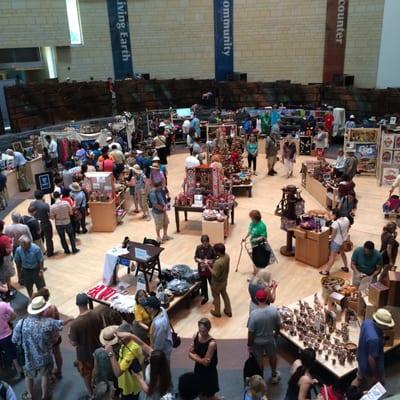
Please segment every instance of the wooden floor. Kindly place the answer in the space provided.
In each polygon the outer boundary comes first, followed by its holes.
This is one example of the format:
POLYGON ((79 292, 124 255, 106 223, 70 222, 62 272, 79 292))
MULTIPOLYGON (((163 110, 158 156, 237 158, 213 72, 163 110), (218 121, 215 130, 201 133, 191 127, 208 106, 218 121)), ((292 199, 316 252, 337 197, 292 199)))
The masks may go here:
MULTIPOLYGON (((247 335, 246 324, 248 315, 249 301, 247 289, 247 278, 251 268, 250 260, 244 250, 238 273, 234 272, 239 254, 241 240, 246 234, 249 221, 248 214, 251 209, 259 209, 268 228, 268 238, 275 252, 279 254, 279 249, 285 242, 285 233, 280 230, 280 218, 274 215, 275 208, 281 197, 281 189, 288 184, 300 185, 300 171, 302 156, 297 160, 294 177, 288 180, 282 177, 282 163, 277 164, 278 175, 274 177, 265 176, 266 162, 264 154, 260 154, 257 161, 258 175, 255 179, 252 198, 247 198, 246 194, 237 198, 238 206, 235 211, 235 223, 226 242, 227 251, 231 258, 231 270, 228 289, 232 303, 233 318, 216 319, 210 316, 211 303, 201 306, 200 299, 195 301, 190 309, 177 312, 173 321, 181 337, 190 337, 196 329, 196 322, 203 316, 210 317, 213 324, 213 335, 218 339, 243 338, 247 335)), ((142 241, 144 236, 154 237, 154 225, 152 221, 146 222, 133 215, 127 215, 123 224, 112 233, 92 233, 81 236, 77 246, 81 249, 80 254, 65 256, 55 234, 55 246, 59 253, 56 257, 46 260, 45 264, 48 269, 45 274, 46 283, 52 294, 52 302, 57 305, 63 314, 74 316, 78 313, 74 303, 76 293, 87 290, 101 280, 104 254, 107 249, 122 242, 123 236, 128 236, 133 240, 142 241)), ((356 189, 359 199, 359 207, 355 223, 351 232, 351 237, 355 244, 361 244, 366 240, 374 240, 376 247, 380 245, 380 233, 385 222, 381 210, 381 205, 387 196, 387 188, 378 187, 374 177, 356 177, 356 189)), ((276 304, 290 304, 319 290, 321 277, 316 269, 279 255, 279 264, 268 267, 278 284, 276 304)), ((162 262, 166 264, 184 263, 194 266, 193 258, 195 246, 199 243, 201 232, 201 214, 189 214, 190 221, 181 223, 181 234, 176 234, 173 210, 170 214, 170 232, 175 239, 165 244, 166 249, 162 254, 162 262)), ((170 191, 173 197, 180 192, 184 174, 184 154, 170 156, 168 181, 170 191)), ((322 208, 304 189, 302 193, 306 203, 306 209, 322 208)), ((16 209, 22 213, 26 213, 29 201, 25 201, 16 209)), ((340 275, 350 279, 350 274, 338 273, 340 275)), ((340 268, 339 260, 333 270, 340 268)))

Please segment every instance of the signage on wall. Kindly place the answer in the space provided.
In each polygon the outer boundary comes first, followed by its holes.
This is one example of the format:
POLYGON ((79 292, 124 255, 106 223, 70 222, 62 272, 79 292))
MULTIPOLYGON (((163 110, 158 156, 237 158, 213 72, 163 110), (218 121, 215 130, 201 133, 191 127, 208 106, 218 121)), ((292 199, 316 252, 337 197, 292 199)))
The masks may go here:
POLYGON ((233 60, 233 0, 214 0, 214 35, 215 57, 215 79, 220 81, 225 80, 230 76, 233 76, 234 69, 233 60))
POLYGON ((127 0, 107 0, 109 22, 113 61, 115 79, 123 79, 128 76, 133 77, 133 72, 132 55, 131 46, 129 25, 127 0))
POLYGON ((335 75, 343 75, 344 73, 345 50, 346 46, 346 34, 348 11, 348 0, 327 0, 326 30, 325 35, 324 67, 323 72, 323 83, 333 83, 335 75))

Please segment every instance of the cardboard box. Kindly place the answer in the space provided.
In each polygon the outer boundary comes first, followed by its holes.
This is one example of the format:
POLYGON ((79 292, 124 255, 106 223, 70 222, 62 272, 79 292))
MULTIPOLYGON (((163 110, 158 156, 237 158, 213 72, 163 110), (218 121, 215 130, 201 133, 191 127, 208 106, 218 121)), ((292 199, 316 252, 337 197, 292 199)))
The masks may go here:
POLYGON ((388 305, 398 307, 396 306, 400 306, 400 272, 394 271, 389 271, 389 288, 388 301, 388 305))
POLYGON ((210 243, 213 244, 220 243, 224 243, 224 238, 225 234, 224 229, 224 222, 214 221, 209 221, 203 220, 202 223, 202 234, 204 235, 208 235, 210 239, 210 243))
POLYGON ((375 282, 377 283, 371 283, 369 286, 369 291, 368 296, 369 302, 378 307, 382 307, 388 304, 388 300, 389 288, 381 283, 379 282, 375 282))

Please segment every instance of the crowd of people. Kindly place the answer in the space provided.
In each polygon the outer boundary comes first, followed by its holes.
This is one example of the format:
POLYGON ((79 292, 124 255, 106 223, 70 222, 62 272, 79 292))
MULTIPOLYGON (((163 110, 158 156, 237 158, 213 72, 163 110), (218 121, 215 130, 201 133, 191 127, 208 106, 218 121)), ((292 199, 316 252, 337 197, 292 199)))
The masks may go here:
MULTIPOLYGON (((84 292, 75 296, 79 315, 73 320, 63 320, 56 306, 50 303, 50 295, 45 282, 45 259, 58 253, 53 241, 53 221, 65 255, 78 254, 77 235, 88 234, 87 223, 89 191, 85 175, 89 171, 107 171, 127 184, 134 206, 133 213, 142 213, 143 220, 154 221, 157 242, 162 243, 172 239, 168 234, 170 201, 168 186, 168 157, 174 145, 173 134, 168 120, 156 127, 155 139, 144 149, 125 153, 126 143, 118 136, 110 138, 102 149, 97 142, 87 149, 79 145, 74 157, 77 165, 67 165, 63 172, 58 169, 57 144, 48 135, 46 167, 54 173, 55 188, 48 203, 42 192, 36 191, 25 216, 13 211, 9 226, 0 220, 0 255, 2 262, 0 270, 0 349, 12 364, 17 377, 25 379, 26 391, 21 398, 25 400, 34 398, 34 380, 40 378, 42 399, 51 399, 51 385, 63 377, 62 335, 63 329, 76 352, 75 367, 81 376, 89 398, 100 400, 122 399, 129 400, 195 400, 217 400, 220 389, 218 370, 218 342, 211 336, 212 324, 206 316, 200 319, 187 352, 188 358, 194 362, 193 371, 180 376, 177 387, 173 387, 171 375, 171 357, 176 338, 167 313, 156 296, 139 290, 136 294, 136 303, 132 312, 134 319, 125 318, 113 310, 103 313, 89 309, 89 298, 84 292), (17 316, 9 302, 16 294, 10 280, 16 272, 20 286, 25 286, 30 300, 26 316, 13 323, 17 316)), ((371 240, 354 249, 349 266, 346 254, 350 229, 354 221, 357 205, 353 179, 357 170, 357 160, 353 155, 340 152, 335 165, 335 172, 342 180, 339 205, 333 212, 331 252, 327 265, 319 272, 328 276, 339 254, 343 260, 342 271, 348 273, 351 267, 353 285, 360 285, 364 277, 386 282, 388 271, 395 268, 398 248, 396 237, 397 224, 390 222, 383 228, 379 252, 371 240)), ((277 364, 278 348, 277 338, 281 324, 278 311, 274 304, 278 285, 268 270, 255 266, 248 283, 249 301, 249 315, 247 324, 248 366, 253 363, 245 375, 243 398, 247 400, 266 399, 268 390, 264 374, 264 358, 268 358, 271 384, 277 384, 282 380, 277 364)), ((383 337, 385 329, 394 325, 393 318, 387 310, 380 309, 362 324, 357 356, 359 367, 356 381, 350 388, 330 387, 337 399, 355 399, 361 397, 361 389, 384 379, 383 358, 383 337)), ((211 245, 208 235, 203 235, 193 255, 198 267, 202 305, 209 301, 209 290, 213 299, 213 309, 209 312, 214 318, 233 317, 228 288, 230 258, 223 243, 211 245)), ((308 348, 302 351, 292 367, 286 393, 286 400, 305 400, 317 382, 315 376, 315 350, 308 348)), ((259 210, 251 210, 248 232, 245 238, 254 250, 261 243, 268 243, 268 232, 259 210)), ((279 146, 276 131, 266 137, 267 175, 274 176, 279 146)), ((286 177, 292 177, 297 148, 292 140, 284 140, 282 158, 286 177)), ((193 156, 201 158, 200 127, 195 118, 187 129, 189 150, 193 156)), ((255 175, 259 145, 256 135, 251 133, 246 143, 249 167, 255 175)), ((321 131, 317 140, 326 144, 328 137, 321 131)), ((0 399, 3 388, 11 393, 12 387, 0 383, 0 399)), ((323 150, 318 150, 320 158, 324 156, 323 150)))

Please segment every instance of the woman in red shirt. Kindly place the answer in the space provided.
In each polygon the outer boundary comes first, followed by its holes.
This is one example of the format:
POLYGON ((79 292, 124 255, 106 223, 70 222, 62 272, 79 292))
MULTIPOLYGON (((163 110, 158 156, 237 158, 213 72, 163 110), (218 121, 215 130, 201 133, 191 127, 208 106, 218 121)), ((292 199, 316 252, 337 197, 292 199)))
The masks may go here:
POLYGON ((4 221, 0 220, 0 283, 6 282, 8 293, 11 297, 15 292, 11 286, 11 277, 15 275, 15 270, 13 264, 11 255, 13 247, 11 238, 3 233, 4 225, 4 221))

